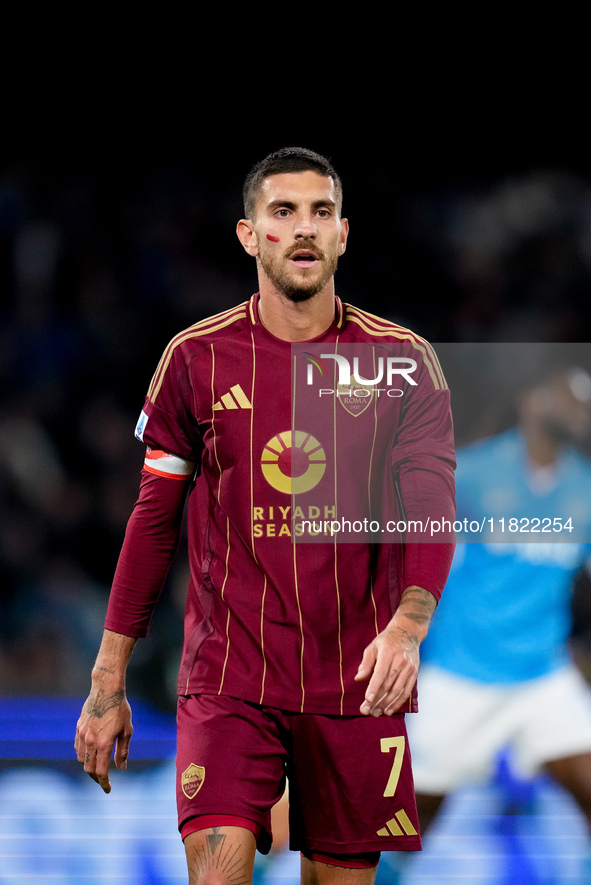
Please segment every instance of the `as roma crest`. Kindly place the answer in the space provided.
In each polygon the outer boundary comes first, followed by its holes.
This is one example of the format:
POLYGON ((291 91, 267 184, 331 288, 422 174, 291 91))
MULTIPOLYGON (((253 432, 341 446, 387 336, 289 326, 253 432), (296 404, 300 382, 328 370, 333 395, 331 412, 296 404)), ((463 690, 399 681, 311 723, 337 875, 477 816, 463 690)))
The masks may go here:
POLYGON ((202 787, 205 777, 205 768, 191 763, 181 776, 181 787, 184 794, 188 799, 193 799, 202 787))
POLYGON ((358 384, 351 379, 351 384, 347 386, 338 384, 338 400, 345 410, 355 417, 357 417, 367 410, 374 399, 375 395, 375 385, 362 380, 362 384, 358 384))

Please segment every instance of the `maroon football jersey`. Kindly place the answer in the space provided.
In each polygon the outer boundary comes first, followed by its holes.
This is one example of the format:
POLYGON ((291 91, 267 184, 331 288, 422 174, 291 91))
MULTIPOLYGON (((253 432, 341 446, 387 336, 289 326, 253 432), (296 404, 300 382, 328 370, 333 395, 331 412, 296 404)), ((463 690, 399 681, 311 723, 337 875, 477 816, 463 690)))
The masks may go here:
MULTIPOLYGON (((178 689, 180 694, 224 694, 290 711, 357 715, 367 685, 353 682, 365 648, 390 621, 404 588, 415 583, 440 596, 452 560, 450 544, 410 543, 414 536, 370 538, 367 533, 337 537, 327 528, 326 520, 370 514, 381 533, 381 519, 428 513, 453 520, 453 437, 448 389, 432 347, 410 331, 335 300, 335 320, 321 337, 295 346, 272 335, 258 319, 256 294, 248 301, 177 334, 166 349, 150 385, 140 424, 140 436, 150 447, 198 464, 198 475, 187 499, 191 579, 186 606, 185 637, 178 689), (319 354, 372 346, 372 383, 339 386, 339 362, 319 354), (378 362, 386 385, 386 367, 398 366, 396 395, 378 381, 378 362), (389 363, 385 348, 398 356, 399 364, 389 363), (375 476, 388 478, 381 494, 375 476)), ((357 378, 369 378, 368 367, 357 364, 357 378)), ((405 709, 417 707, 414 696, 405 709)))

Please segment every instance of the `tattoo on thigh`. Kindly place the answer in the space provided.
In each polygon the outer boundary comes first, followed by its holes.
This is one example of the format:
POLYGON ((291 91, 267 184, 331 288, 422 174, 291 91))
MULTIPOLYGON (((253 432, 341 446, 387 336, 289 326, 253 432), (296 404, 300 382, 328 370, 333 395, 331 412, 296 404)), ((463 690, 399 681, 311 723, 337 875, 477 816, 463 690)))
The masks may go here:
POLYGON ((226 835, 219 832, 221 827, 213 827, 213 832, 206 837, 207 842, 211 851, 212 856, 214 856, 219 846, 223 844, 226 839, 226 835))
POLYGON ((189 875, 191 883, 198 883, 207 871, 214 869, 223 873, 228 885, 250 885, 251 881, 250 864, 249 859, 245 856, 243 847, 239 845, 232 847, 232 845, 225 847, 224 844, 227 838, 226 834, 220 832, 220 827, 212 827, 212 833, 207 835, 203 844, 195 848, 193 855, 188 858, 189 875))

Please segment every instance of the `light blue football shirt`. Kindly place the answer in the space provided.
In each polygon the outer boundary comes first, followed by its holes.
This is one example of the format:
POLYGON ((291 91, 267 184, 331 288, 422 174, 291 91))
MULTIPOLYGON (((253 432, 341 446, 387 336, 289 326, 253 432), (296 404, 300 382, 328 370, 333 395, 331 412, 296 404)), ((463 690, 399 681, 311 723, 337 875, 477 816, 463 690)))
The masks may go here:
POLYGON ((457 451, 457 518, 485 527, 484 533, 458 533, 458 539, 469 541, 458 545, 450 576, 421 653, 422 660, 458 674, 488 683, 512 683, 543 676, 568 662, 567 641, 571 627, 570 603, 572 578, 591 554, 591 463, 572 448, 565 451, 550 473, 534 473, 528 463, 523 439, 515 429, 457 451), (524 527, 531 531, 509 532, 509 525, 524 527), (572 530, 554 531, 560 525, 572 526, 572 530))

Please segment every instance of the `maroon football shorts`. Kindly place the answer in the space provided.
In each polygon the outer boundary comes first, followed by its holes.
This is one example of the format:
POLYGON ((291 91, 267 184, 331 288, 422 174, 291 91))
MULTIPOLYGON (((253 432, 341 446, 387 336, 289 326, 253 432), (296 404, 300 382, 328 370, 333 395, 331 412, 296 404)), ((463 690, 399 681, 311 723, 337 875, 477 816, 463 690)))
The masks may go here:
POLYGON ((419 850, 421 845, 404 715, 373 717, 290 713, 229 697, 200 695, 180 698, 178 707, 177 796, 179 828, 183 837, 198 827, 198 816, 229 816, 253 822, 259 850, 267 854, 272 840, 270 810, 284 792, 286 775, 289 783, 290 817, 290 848, 306 853, 319 852, 335 855, 347 855, 384 850, 419 850))

